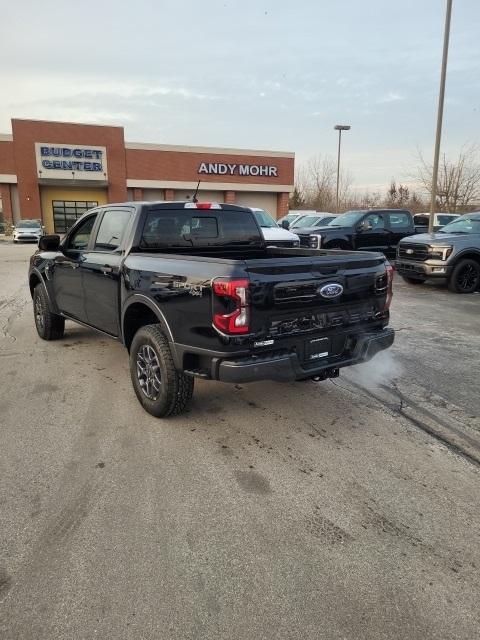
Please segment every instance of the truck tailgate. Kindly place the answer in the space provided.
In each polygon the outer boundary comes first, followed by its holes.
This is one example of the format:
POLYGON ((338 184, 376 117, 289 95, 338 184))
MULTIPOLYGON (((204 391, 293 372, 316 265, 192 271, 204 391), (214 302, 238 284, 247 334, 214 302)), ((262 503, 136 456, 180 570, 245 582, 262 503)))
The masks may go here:
MULTIPOLYGON (((275 343, 299 334, 313 334, 320 331, 325 335, 353 325, 368 325, 381 321, 388 288, 384 257, 380 254, 342 251, 315 252, 311 257, 299 257, 281 260, 277 258, 274 265, 269 259, 250 260, 246 261, 250 282, 252 315, 251 326, 256 340, 275 338, 275 343), (328 285, 341 285, 330 288, 324 289, 328 285), (329 293, 337 294, 329 297, 329 293)), ((338 349, 343 348, 342 338, 338 340, 338 349)), ((332 353, 337 350, 335 344, 331 344, 332 353)))

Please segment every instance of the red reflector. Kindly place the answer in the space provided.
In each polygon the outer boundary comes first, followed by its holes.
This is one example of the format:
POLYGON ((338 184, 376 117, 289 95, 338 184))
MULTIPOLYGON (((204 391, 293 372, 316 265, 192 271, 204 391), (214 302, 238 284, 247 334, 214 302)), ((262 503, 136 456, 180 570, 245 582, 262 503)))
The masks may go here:
POLYGON ((212 203, 203 202, 201 203, 195 203, 197 209, 211 209, 212 207, 212 203))
POLYGON ((212 287, 214 295, 214 303, 213 322, 214 326, 222 332, 228 334, 236 335, 249 333, 250 308, 248 298, 249 280, 245 279, 234 280, 218 279, 213 281, 212 287), (234 306, 233 310, 230 310, 233 304, 234 306), (221 311, 229 311, 225 313, 221 311))

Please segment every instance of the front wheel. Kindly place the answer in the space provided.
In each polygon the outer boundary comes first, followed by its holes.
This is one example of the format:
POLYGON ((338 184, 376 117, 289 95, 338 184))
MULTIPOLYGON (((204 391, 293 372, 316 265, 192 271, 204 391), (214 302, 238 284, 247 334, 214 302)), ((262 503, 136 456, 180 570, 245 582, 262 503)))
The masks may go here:
POLYGON ((414 278, 407 276, 403 276, 402 274, 402 278, 406 283, 415 285, 422 284, 425 282, 425 278, 420 277, 418 278, 414 278))
POLYGON ((56 340, 62 338, 64 334, 65 321, 63 317, 51 312, 48 298, 43 284, 39 283, 35 287, 33 295, 34 318, 38 336, 44 340, 56 340))
POLYGON ((459 260, 453 270, 448 281, 448 286, 449 290, 455 293, 466 294, 473 293, 478 289, 480 282, 480 264, 474 260, 470 259, 459 260))
POLYGON ((165 417, 182 413, 188 406, 193 396, 194 384, 194 378, 186 375, 176 369, 168 342, 158 325, 154 324, 141 327, 133 338, 130 350, 130 370, 132 382, 137 398, 147 412, 156 417, 165 417))

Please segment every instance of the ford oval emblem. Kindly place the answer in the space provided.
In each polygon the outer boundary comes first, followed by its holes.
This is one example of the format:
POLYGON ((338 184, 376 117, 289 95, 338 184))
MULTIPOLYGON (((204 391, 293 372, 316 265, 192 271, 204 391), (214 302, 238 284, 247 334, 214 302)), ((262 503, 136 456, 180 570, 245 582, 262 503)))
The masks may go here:
POLYGON ((329 299, 335 298, 341 295, 343 291, 343 286, 337 283, 329 283, 324 285, 318 289, 318 291, 322 297, 329 299))

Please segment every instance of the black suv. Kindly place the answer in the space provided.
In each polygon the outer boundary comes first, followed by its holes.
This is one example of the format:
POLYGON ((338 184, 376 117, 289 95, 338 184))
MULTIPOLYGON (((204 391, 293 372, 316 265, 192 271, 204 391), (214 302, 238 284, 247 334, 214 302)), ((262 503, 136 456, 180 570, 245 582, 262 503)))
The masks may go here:
POLYGON ((396 267, 398 272, 406 282, 413 284, 423 283, 427 278, 446 278, 450 290, 456 293, 474 293, 480 285, 480 212, 464 215, 432 234, 422 234, 402 239, 398 246, 396 267))

